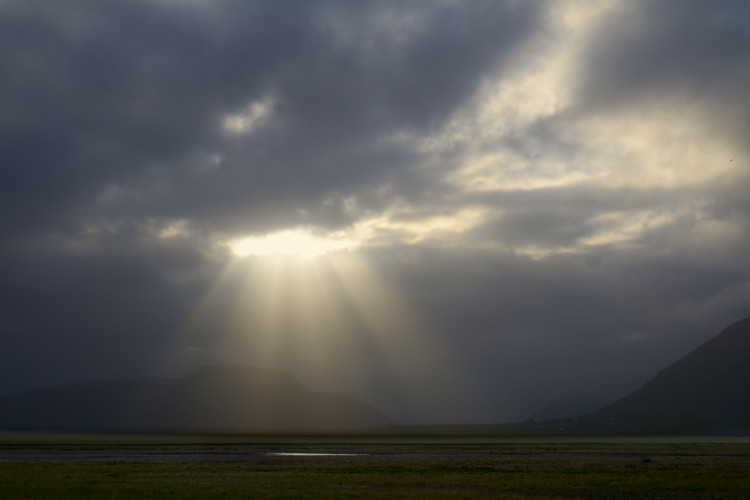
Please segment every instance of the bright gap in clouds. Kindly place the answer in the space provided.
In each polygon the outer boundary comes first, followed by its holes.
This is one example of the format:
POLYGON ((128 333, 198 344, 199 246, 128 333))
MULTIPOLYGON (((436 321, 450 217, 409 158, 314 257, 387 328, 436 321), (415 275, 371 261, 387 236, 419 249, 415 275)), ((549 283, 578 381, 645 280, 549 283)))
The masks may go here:
POLYGON ((296 257, 307 260, 311 260, 323 255, 334 252, 351 249, 356 246, 355 242, 344 237, 330 236, 318 236, 305 229, 291 229, 268 234, 263 236, 241 238, 230 243, 230 247, 235 256, 242 257, 250 255, 263 256, 285 256, 296 257))
POLYGON ((196 305, 183 327, 183 343, 201 347, 197 353, 211 356, 220 362, 244 363, 277 369, 303 379, 309 387, 345 394, 355 394, 378 407, 389 408, 389 416, 401 420, 407 419, 419 409, 439 403, 444 396, 439 390, 434 393, 423 389, 438 379, 437 388, 457 383, 464 375, 461 363, 444 349, 440 341, 428 335, 432 330, 381 274, 364 253, 344 251, 364 244, 355 231, 316 235, 308 230, 298 228, 230 242, 229 247, 238 258, 229 259, 214 283, 196 305), (331 253, 311 264, 308 260, 331 253))

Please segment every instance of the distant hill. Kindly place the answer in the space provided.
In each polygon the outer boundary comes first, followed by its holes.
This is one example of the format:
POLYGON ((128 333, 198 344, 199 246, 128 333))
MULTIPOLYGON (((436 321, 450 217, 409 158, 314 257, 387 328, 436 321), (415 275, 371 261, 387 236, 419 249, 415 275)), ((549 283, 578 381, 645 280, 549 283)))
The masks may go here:
POLYGON ((45 388, 0 397, 0 429, 17 429, 166 430, 244 431, 251 430, 283 431, 302 430, 349 430, 382 427, 397 424, 372 406, 351 397, 315 392, 305 388, 294 378, 280 372, 243 365, 219 365, 203 368, 182 378, 84 382, 45 388))
POLYGON ((591 415, 592 419, 634 426, 655 426, 663 429, 712 430, 750 430, 750 316, 729 326, 716 336, 700 346, 683 358, 660 372, 640 389, 591 415))
POLYGON ((576 417, 589 414, 605 406, 607 404, 601 400, 586 398, 581 398, 572 400, 558 402, 538 411, 531 415, 530 420, 540 422, 545 422, 576 417))

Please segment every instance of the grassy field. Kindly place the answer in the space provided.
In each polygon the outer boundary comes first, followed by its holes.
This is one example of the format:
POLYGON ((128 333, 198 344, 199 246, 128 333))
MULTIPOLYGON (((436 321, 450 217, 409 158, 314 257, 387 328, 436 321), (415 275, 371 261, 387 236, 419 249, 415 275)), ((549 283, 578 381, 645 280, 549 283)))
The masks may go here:
POLYGON ((296 436, 58 435, 0 434, 0 498, 337 498, 341 497, 464 498, 750 498, 750 440, 746 438, 616 438, 457 436, 296 436), (277 453, 327 453, 348 455, 284 456, 277 453))

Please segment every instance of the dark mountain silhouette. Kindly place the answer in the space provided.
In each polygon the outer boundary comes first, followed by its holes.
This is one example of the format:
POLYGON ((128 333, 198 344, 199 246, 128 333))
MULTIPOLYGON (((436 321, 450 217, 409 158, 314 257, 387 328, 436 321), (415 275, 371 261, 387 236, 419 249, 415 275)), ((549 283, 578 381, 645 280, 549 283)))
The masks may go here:
POLYGON ((638 390, 593 414, 590 418, 631 425, 654 425, 666 428, 673 426, 682 429, 708 430, 715 429, 750 429, 750 316, 733 324, 686 356, 662 371, 638 390))
POLYGON ((280 372, 243 365, 220 365, 203 368, 182 378, 115 381, 102 381, 68 384, 0 397, 0 429, 38 429, 211 430, 243 431, 249 430, 287 431, 294 430, 347 430, 383 427, 397 424, 372 407, 351 397, 314 392, 305 388, 294 378, 280 372))
POLYGON ((589 414, 605 406, 607 404, 601 400, 586 398, 563 401, 556 403, 537 411, 531 415, 530 420, 540 422, 544 422, 570 418, 577 417, 589 414))

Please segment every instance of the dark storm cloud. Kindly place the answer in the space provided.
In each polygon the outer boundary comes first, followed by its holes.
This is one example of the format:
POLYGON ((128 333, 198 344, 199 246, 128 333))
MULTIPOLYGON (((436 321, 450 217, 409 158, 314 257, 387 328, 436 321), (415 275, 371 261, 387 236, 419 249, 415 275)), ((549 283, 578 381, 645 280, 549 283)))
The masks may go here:
POLYGON ((127 180, 166 160, 179 159, 200 135, 192 124, 202 124, 214 110, 199 99, 199 91, 189 89, 200 76, 179 62, 201 55, 189 49, 191 44, 184 37, 164 35, 163 24, 172 24, 171 28, 188 29, 161 9, 147 9, 145 4, 78 2, 62 5, 48 2, 3 3, 2 23, 4 80, 2 90, 3 124, 3 160, 7 182, 3 184, 4 215, 23 208, 23 216, 3 221, 27 228, 46 222, 59 222, 62 215, 89 202, 105 182, 127 180), (159 51, 166 60, 160 62, 159 51))
POLYGON ((632 106, 635 101, 645 101, 652 106, 661 106, 673 110, 679 118, 680 108, 696 104, 705 106, 706 119, 711 127, 717 127, 747 148, 750 134, 750 105, 745 97, 750 81, 750 66, 747 49, 750 44, 750 5, 743 1, 730 0, 710 1, 696 0, 692 1, 655 1, 623 2, 612 16, 598 28, 591 43, 584 69, 587 75, 580 90, 580 98, 584 107, 607 108, 632 106))
POLYGON ((623 99, 637 97, 639 93, 690 88, 697 91, 706 91, 725 86, 738 90, 738 85, 749 76, 746 54, 750 8, 745 1, 721 0, 713 2, 696 0, 692 1, 647 1, 623 3, 596 31, 589 52, 591 56, 587 98, 611 103, 616 98, 623 99))
POLYGON ((7 171, 2 195, 4 215, 23 207, 24 217, 5 218, 4 224, 24 228, 38 224, 60 222, 60 217, 77 209, 90 211, 98 193, 111 185, 122 187, 123 200, 101 208, 117 215, 196 217, 215 227, 223 221, 252 226, 255 212, 262 214, 255 223, 265 225, 270 213, 294 212, 331 194, 389 181, 389 172, 405 170, 415 160, 412 153, 396 146, 377 146, 376 141, 401 129, 422 129, 439 122, 474 89, 484 71, 498 64, 530 26, 534 7, 478 2, 466 9, 451 5, 314 3, 278 2, 219 2, 198 6, 153 2, 77 2, 62 6, 47 2, 6 3, 2 6, 3 88, 3 162, 7 171), (226 137, 221 128, 222 116, 236 111, 267 93, 277 100, 270 128, 253 137, 226 137), (403 16, 420 26, 394 33, 387 23, 378 28, 376 20, 403 16), (213 155, 222 155, 222 168, 209 173, 198 167, 213 155), (405 40, 381 50, 388 40, 397 37, 405 40))

